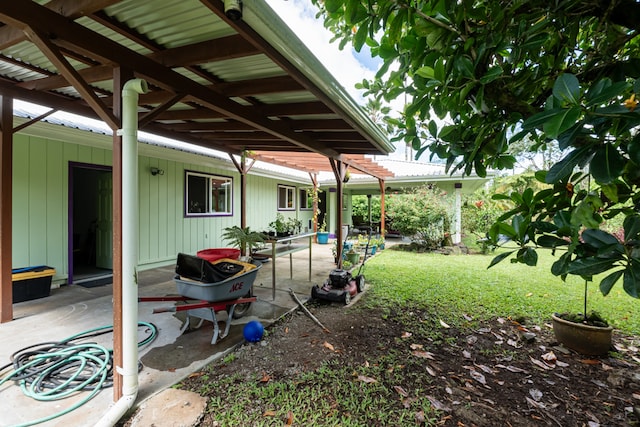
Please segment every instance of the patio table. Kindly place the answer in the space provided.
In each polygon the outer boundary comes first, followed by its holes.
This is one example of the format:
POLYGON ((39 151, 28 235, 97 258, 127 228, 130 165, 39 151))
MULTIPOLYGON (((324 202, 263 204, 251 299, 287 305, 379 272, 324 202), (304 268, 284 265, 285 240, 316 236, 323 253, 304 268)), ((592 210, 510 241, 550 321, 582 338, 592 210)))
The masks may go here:
POLYGON ((255 254, 267 257, 272 258, 272 297, 275 301, 276 283, 276 258, 282 256, 289 255, 290 265, 290 278, 293 279, 293 267, 292 254, 296 252, 308 249, 309 253, 309 269, 308 280, 311 281, 312 261, 312 245, 313 237, 317 234, 314 232, 308 232, 289 236, 266 240, 266 243, 271 244, 271 248, 256 251, 255 254), (307 238, 307 241, 302 243, 294 243, 294 241, 302 240, 307 238))

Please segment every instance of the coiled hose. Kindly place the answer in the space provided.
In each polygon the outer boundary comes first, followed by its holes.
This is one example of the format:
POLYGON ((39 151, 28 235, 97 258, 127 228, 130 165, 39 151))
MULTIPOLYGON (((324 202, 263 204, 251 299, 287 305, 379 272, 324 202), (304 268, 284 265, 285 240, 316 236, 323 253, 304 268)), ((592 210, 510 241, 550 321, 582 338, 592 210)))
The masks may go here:
MULTIPOLYGON (((95 343, 82 342, 90 338, 113 332, 113 326, 104 326, 79 333, 61 341, 36 344, 22 349, 12 354, 10 363, 0 367, 0 374, 9 368, 13 368, 8 374, 0 379, 0 387, 10 380, 16 381, 25 395, 39 401, 51 401, 61 399, 88 390, 89 394, 72 406, 55 414, 19 425, 14 427, 29 426, 45 422, 71 412, 89 401, 100 391, 113 385, 113 351, 95 343)), ((151 323, 139 322, 138 327, 142 327, 147 336, 138 343, 138 348, 150 343, 157 337, 157 327, 151 323)))

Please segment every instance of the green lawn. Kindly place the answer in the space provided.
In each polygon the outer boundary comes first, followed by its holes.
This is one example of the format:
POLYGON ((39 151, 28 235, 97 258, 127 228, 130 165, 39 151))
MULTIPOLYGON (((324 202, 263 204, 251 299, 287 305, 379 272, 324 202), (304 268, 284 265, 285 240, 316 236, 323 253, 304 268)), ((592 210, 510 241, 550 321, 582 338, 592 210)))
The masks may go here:
MULTIPOLYGON (((372 284, 372 291, 378 300, 397 305, 406 303, 437 307, 445 322, 455 324, 465 314, 477 318, 505 317, 524 318, 537 323, 548 321, 554 312, 583 312, 584 280, 570 275, 565 282, 550 273, 550 266, 556 258, 547 251, 539 251, 540 260, 537 267, 529 267, 522 264, 513 264, 506 260, 490 269, 486 269, 494 255, 461 255, 419 254, 388 249, 367 261, 365 273, 368 282, 372 284)), ((613 326, 627 333, 640 334, 640 301, 629 296, 623 291, 621 283, 617 284, 609 295, 605 297, 599 291, 597 282, 589 283, 588 310, 600 313, 613 326)))

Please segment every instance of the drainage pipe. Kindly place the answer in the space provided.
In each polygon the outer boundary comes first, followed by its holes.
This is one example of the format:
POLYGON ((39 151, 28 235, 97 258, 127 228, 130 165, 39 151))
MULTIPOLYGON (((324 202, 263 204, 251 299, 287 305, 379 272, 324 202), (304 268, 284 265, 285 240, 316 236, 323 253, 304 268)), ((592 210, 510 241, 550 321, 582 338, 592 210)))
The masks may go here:
POLYGON ((114 368, 122 375, 122 396, 98 422, 95 426, 106 427, 113 427, 134 404, 138 393, 138 274, 137 270, 138 252, 139 211, 138 206, 138 114, 137 110, 139 94, 145 94, 148 89, 146 81, 141 79, 133 79, 124 84, 122 91, 122 129, 118 131, 122 139, 122 311, 122 336, 123 366, 114 368))

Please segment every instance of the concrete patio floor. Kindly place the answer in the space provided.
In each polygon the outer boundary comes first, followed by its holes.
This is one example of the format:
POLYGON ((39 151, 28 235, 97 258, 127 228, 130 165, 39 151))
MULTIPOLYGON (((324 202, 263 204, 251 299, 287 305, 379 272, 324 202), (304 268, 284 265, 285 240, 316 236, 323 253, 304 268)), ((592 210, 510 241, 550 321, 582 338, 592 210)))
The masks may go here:
MULTIPOLYGON (((264 263, 254 282, 254 293, 258 299, 247 316, 234 320, 228 336, 212 346, 213 326, 207 321, 199 329, 179 334, 185 317, 184 312, 151 313, 154 308, 172 304, 159 302, 139 302, 139 320, 155 324, 159 334, 153 342, 139 350, 139 359, 143 366, 139 374, 139 391, 136 406, 216 359, 223 356, 245 341, 242 332, 243 325, 251 320, 257 319, 266 327, 297 306, 289 291, 290 287, 303 302, 309 298, 312 285, 322 283, 334 267, 331 242, 326 245, 314 244, 312 248, 312 278, 309 282, 308 251, 293 252, 293 279, 289 279, 289 256, 276 258, 277 281, 275 301, 272 297, 271 261, 264 263)), ((75 285, 52 289, 50 297, 14 304, 14 321, 0 325, 0 365, 9 364, 12 353, 36 344, 63 340, 76 334, 95 328, 113 324, 112 288, 111 284, 90 289, 75 285)), ((0 388, 0 426, 11 426, 25 424, 71 407, 86 396, 85 392, 61 400, 41 402, 26 396, 12 380, 0 388)), ((92 426, 99 420, 113 402, 113 388, 102 389, 92 400, 65 415, 38 425, 49 426, 92 426)), ((173 266, 139 272, 139 296, 176 295, 173 266)), ((112 334, 90 339, 112 349, 112 334)), ((226 320, 226 313, 220 312, 219 320, 226 320)))

